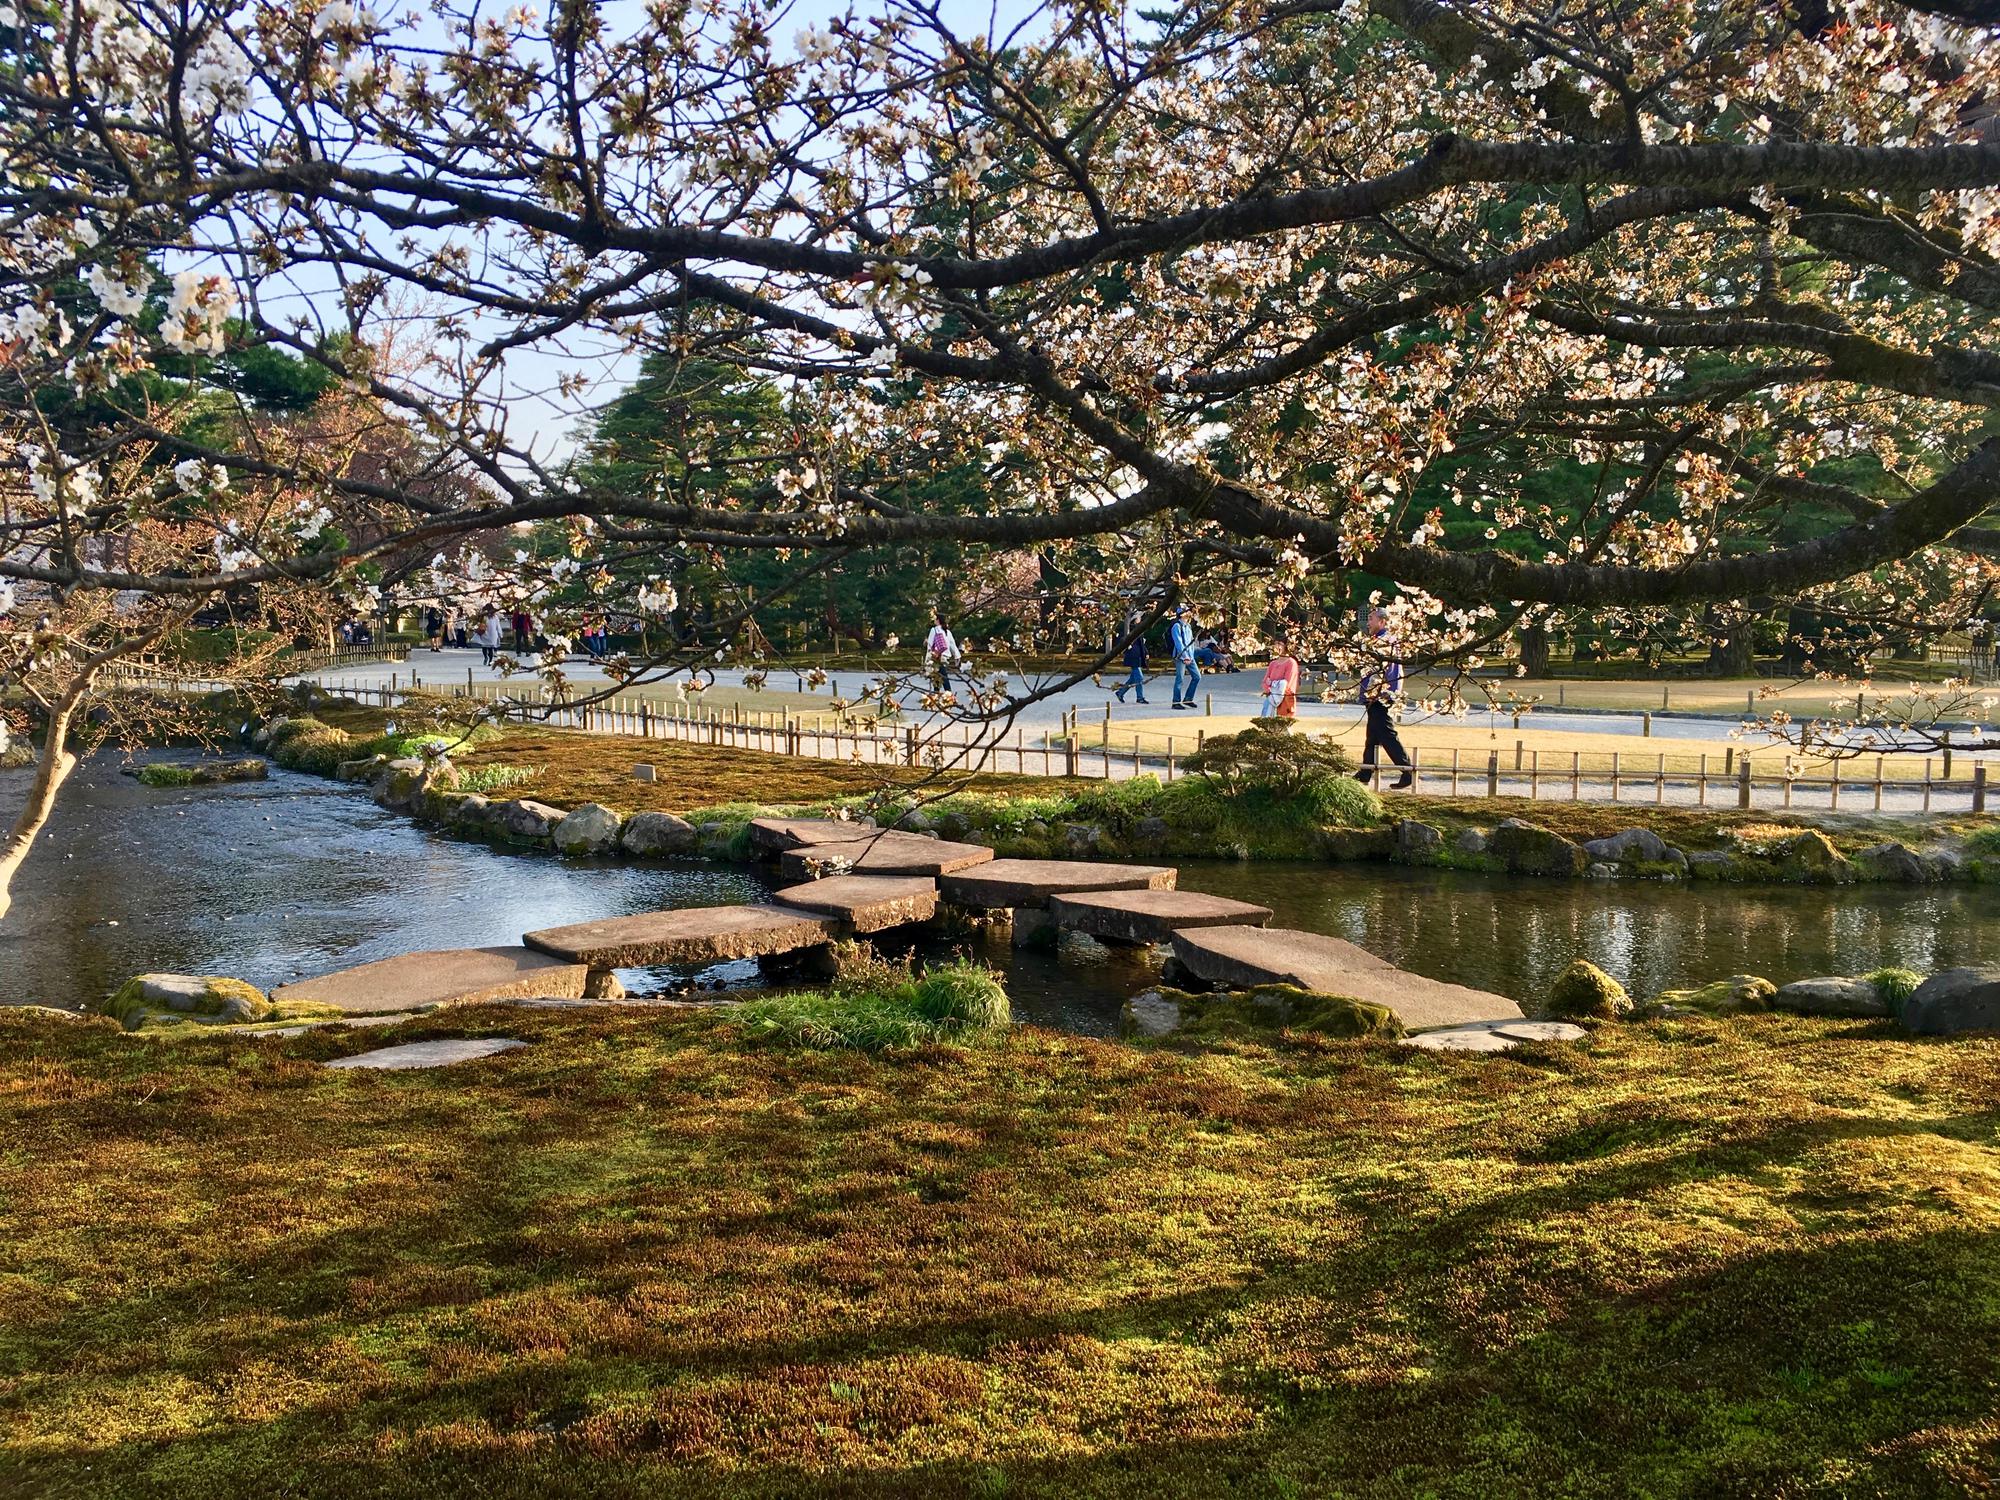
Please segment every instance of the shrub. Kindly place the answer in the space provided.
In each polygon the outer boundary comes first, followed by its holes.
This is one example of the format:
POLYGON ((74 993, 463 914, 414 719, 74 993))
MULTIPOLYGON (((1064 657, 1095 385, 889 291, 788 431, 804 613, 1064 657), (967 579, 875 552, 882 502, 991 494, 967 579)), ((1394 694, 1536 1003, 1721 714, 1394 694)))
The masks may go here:
POLYGON ((1383 816, 1383 803, 1370 788, 1346 775, 1324 777, 1301 794, 1320 820, 1352 827, 1371 826, 1380 822, 1383 816))
POLYGON ((1295 733, 1292 720, 1258 719, 1245 731, 1212 739, 1183 762, 1187 771, 1230 793, 1261 791, 1280 798, 1295 798, 1331 778, 1351 775, 1355 765, 1343 747, 1325 737, 1295 733))

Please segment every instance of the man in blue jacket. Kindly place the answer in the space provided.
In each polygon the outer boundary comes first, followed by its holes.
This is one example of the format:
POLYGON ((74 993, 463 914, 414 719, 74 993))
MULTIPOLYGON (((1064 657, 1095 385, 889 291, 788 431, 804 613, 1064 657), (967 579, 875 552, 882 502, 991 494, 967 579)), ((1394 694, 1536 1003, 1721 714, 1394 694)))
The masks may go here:
POLYGON ((1174 666, 1174 711, 1195 707, 1194 697, 1201 673, 1194 654, 1197 631, 1185 605, 1176 605, 1168 637, 1169 650, 1174 666))
POLYGON ((1362 675, 1359 694, 1366 717, 1366 733, 1362 762, 1355 779, 1365 784, 1374 777, 1380 753, 1384 751, 1405 772, 1392 788, 1405 791, 1414 785, 1410 759, 1396 731, 1392 710, 1403 689, 1403 665, 1390 654, 1394 645, 1388 640, 1386 618, 1379 609, 1370 609, 1367 631, 1380 657, 1377 665, 1362 675))

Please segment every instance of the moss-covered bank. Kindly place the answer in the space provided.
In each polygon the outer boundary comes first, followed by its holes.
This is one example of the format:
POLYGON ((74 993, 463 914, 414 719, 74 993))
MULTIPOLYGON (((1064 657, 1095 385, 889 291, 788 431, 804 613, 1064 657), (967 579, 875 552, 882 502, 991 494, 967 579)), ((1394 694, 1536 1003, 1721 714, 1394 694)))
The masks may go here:
POLYGON ((748 822, 758 815, 847 813, 991 845, 1001 854, 1026 857, 1239 858, 1375 861, 1541 877, 1798 883, 2000 881, 2000 824, 1990 820, 1746 814, 1632 805, 1396 797, 1386 804, 1355 783, 1328 777, 1300 789, 1222 777, 1110 782, 999 776, 929 779, 920 774, 720 748, 539 728, 485 729, 468 741, 449 728, 386 733, 381 712, 321 697, 259 738, 275 760, 289 768, 368 781, 381 801, 463 834, 551 845, 564 812, 591 804, 621 814, 660 812, 690 825, 681 851, 727 860, 748 857, 748 822), (426 742, 451 745, 451 776, 425 779, 414 757, 426 742), (641 762, 654 770, 650 782, 631 775, 641 762))

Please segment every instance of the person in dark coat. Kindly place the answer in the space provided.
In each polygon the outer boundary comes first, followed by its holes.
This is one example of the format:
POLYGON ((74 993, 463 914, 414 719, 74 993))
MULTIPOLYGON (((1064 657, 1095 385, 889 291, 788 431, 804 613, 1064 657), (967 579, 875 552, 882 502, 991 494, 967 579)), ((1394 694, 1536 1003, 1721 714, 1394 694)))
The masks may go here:
POLYGON ((1392 643, 1388 640, 1386 618, 1379 609, 1369 611, 1368 633, 1382 657, 1378 665, 1362 675, 1359 694, 1366 716, 1366 734, 1361 766, 1355 778, 1366 785, 1374 777, 1380 755, 1385 751, 1390 758, 1404 773, 1393 785, 1394 790, 1407 790, 1414 785, 1411 760, 1397 733, 1393 716, 1394 705, 1401 695, 1403 684, 1403 665, 1390 654, 1392 643))
POLYGON ((1138 631, 1138 623, 1136 619, 1127 626, 1136 632, 1124 651, 1122 658, 1123 664, 1130 670, 1127 679, 1115 689, 1115 695, 1121 703, 1125 702, 1127 692, 1137 689, 1136 703, 1143 704, 1149 702, 1144 694, 1145 670, 1148 659, 1148 652, 1143 633, 1138 631))

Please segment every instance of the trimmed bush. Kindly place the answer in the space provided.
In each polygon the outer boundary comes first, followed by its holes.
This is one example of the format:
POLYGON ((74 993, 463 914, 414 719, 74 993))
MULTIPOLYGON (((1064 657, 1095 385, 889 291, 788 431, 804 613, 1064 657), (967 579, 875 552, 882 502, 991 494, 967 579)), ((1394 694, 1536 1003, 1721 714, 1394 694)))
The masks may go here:
POLYGON ((1302 796, 1331 778, 1351 776, 1355 764, 1342 746, 1325 737, 1295 732, 1292 720, 1258 719, 1248 729, 1235 734, 1215 737, 1182 762, 1186 770, 1233 794, 1259 791, 1286 799, 1302 796))

